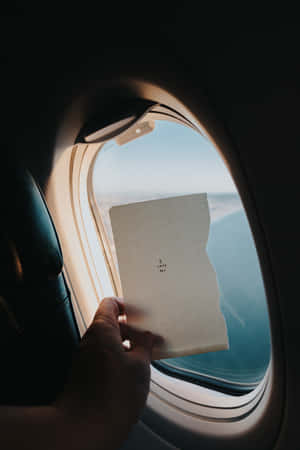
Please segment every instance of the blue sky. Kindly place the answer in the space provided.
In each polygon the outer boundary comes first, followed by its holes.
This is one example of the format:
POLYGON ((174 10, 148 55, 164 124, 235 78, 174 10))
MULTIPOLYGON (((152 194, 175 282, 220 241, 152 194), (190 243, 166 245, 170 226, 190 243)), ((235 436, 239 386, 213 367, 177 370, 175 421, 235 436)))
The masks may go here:
POLYGON ((177 193, 206 192, 210 193, 219 192, 237 192, 228 170, 214 146, 196 132, 182 125, 165 121, 156 121, 154 131, 121 146, 117 145, 114 141, 106 143, 96 160, 93 180, 95 192, 103 195, 107 193, 130 192, 177 193))

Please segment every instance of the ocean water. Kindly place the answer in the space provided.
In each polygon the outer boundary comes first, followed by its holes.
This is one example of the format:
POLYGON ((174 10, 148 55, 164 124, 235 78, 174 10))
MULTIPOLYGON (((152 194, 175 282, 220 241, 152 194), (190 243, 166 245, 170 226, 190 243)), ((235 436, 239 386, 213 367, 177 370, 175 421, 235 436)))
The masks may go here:
POLYGON ((178 358, 167 359, 165 362, 179 368, 186 369, 194 372, 227 380, 232 383, 258 383, 263 377, 269 364, 271 346, 268 313, 264 287, 257 254, 248 222, 244 210, 242 209, 226 216, 212 223, 207 248, 208 255, 216 271, 220 292, 220 303, 227 325, 230 346, 229 350, 208 353, 178 358))

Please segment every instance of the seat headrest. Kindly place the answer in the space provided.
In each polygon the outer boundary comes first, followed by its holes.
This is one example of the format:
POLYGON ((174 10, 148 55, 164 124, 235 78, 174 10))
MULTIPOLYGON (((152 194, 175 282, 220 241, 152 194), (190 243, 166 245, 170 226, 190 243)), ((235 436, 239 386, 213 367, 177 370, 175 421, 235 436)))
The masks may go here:
POLYGON ((0 200, 1 204, 0 237, 0 352, 1 360, 0 383, 0 404, 45 404, 54 400, 64 384, 71 362, 72 355, 79 342, 79 334, 73 310, 69 291, 62 271, 63 259, 56 232, 42 194, 29 172, 23 168, 5 164, 5 171, 0 178, 0 200))

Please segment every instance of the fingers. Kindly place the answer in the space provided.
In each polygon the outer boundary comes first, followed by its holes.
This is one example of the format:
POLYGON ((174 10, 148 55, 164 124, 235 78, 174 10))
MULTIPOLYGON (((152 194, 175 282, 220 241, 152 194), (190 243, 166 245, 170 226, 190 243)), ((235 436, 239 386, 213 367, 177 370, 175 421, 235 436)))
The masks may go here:
MULTIPOLYGON (((130 357, 150 362, 152 358, 152 352, 154 347, 160 347, 163 343, 163 338, 148 331, 141 331, 129 325, 124 321, 120 321, 121 317, 128 313, 127 308, 125 309, 123 299, 116 297, 107 297, 102 300, 95 314, 93 326, 101 325, 102 335, 104 330, 103 325, 105 324, 110 326, 106 329, 105 327, 106 333, 105 335, 107 339, 107 332, 109 332, 109 336, 114 337, 114 343, 116 338, 120 345, 125 339, 130 341, 130 357)), ((141 314, 141 311, 134 309, 129 310, 130 317, 141 314)))
POLYGON ((134 356, 150 362, 152 358, 152 351, 154 346, 159 346, 163 344, 163 339, 159 336, 152 333, 148 331, 141 331, 131 326, 126 323, 119 323, 120 327, 121 335, 123 340, 130 340, 131 346, 130 353, 134 356))
POLYGON ((124 314, 125 310, 124 308, 124 304, 123 300, 117 297, 107 297, 102 300, 95 314, 94 320, 95 322, 104 320, 108 322, 113 325, 118 327, 118 317, 124 314))

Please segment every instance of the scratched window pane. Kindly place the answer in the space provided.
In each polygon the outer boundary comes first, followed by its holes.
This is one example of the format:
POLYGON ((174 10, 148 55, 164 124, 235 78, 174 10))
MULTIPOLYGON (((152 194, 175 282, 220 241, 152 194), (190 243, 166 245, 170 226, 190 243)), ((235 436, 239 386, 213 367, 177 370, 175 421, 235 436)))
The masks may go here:
MULTIPOLYGON (((270 342, 269 321, 263 282, 254 242, 243 206, 230 174, 221 157, 209 140, 183 125, 165 121, 156 121, 154 130, 150 133, 121 146, 112 141, 105 143, 95 162, 93 176, 93 188, 97 206, 98 214, 101 219, 112 257, 117 265, 108 212, 111 206, 185 194, 207 192, 211 219, 211 224, 207 250, 210 259, 216 271, 220 290, 220 298, 221 308, 227 322, 230 350, 163 360, 164 367, 175 369, 181 373, 193 378, 198 376, 206 379, 228 383, 238 386, 254 387, 263 377, 270 361, 270 342)), ((158 261, 159 271, 165 271, 166 267, 163 261, 158 261)))

